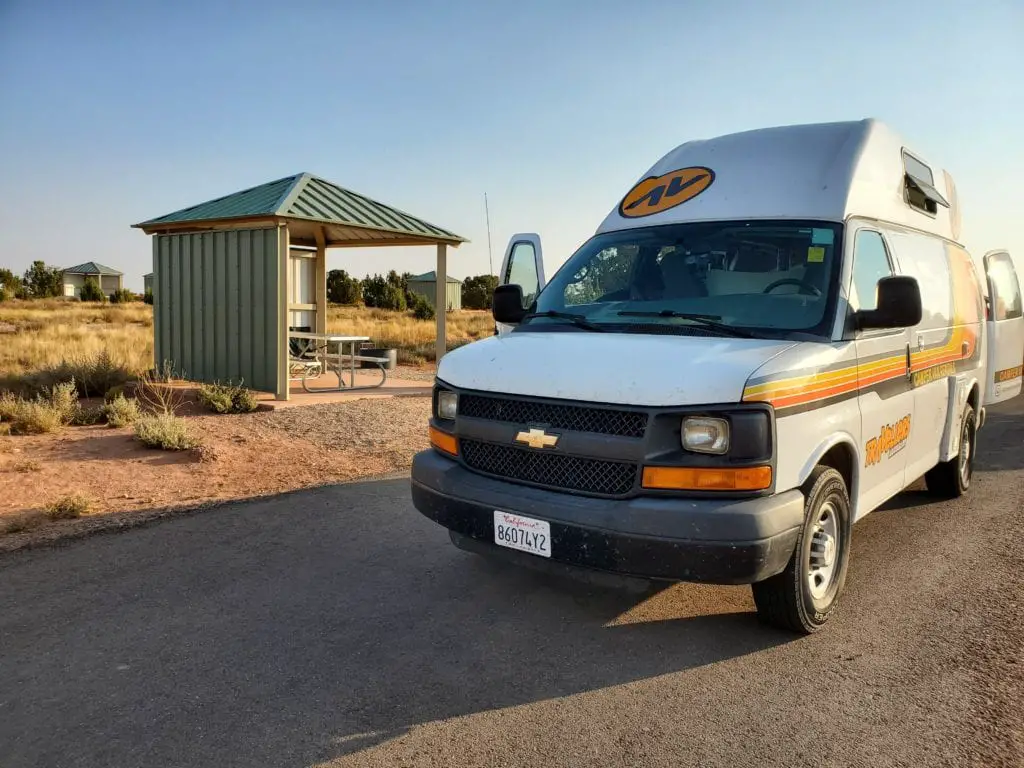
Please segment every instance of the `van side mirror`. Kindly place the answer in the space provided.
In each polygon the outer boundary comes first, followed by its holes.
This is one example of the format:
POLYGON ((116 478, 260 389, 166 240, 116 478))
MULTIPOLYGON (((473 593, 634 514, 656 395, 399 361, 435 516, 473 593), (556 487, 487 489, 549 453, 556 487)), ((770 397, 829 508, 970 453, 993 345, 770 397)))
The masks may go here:
POLYGON ((527 314, 527 310, 523 308, 523 297, 522 286, 515 284, 505 284, 497 287, 493 295, 492 312, 494 319, 499 323, 514 325, 520 323, 527 314))
POLYGON ((908 276, 891 276, 880 279, 877 285, 877 307, 872 310, 862 310, 855 313, 854 318, 855 327, 859 330, 878 329, 890 329, 912 327, 920 323, 923 315, 922 302, 919 284, 915 278, 908 276))

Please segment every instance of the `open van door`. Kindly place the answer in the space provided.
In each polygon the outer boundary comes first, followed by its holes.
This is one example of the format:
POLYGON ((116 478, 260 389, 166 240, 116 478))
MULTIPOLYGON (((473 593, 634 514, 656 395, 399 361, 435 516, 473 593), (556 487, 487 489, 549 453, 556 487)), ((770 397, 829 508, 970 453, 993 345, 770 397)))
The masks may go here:
POLYGON ((983 256, 988 289, 988 301, 986 312, 988 343, 988 379, 986 389, 986 404, 992 404, 1013 398, 1022 392, 1024 356, 1024 311, 1020 284, 1010 255, 1004 251, 992 251, 983 256))
MULTIPOLYGON (((518 233, 511 237, 504 256, 499 277, 499 285, 516 284, 522 286, 524 308, 528 308, 544 286, 545 282, 541 242, 538 233, 518 233)), ((509 332, 513 326, 496 322, 496 333, 500 335, 509 332)))

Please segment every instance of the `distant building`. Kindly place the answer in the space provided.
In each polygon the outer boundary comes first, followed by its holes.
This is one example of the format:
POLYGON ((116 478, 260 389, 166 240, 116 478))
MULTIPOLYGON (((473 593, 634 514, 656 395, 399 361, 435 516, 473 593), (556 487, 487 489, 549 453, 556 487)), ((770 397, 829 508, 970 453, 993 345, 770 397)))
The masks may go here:
POLYGON ((154 273, 149 273, 143 276, 144 284, 144 292, 151 292, 153 288, 154 273))
POLYGON ((88 262, 63 270, 63 292, 65 296, 80 298, 82 288, 87 278, 92 277, 97 283, 104 294, 109 296, 123 288, 123 273, 114 269, 95 262, 88 262))
MULTIPOLYGON (((424 296, 430 304, 436 309, 436 284, 437 280, 435 270, 412 277, 408 279, 408 287, 410 291, 424 296)), ((445 310, 462 310, 462 297, 461 293, 462 281, 448 275, 446 289, 447 305, 445 310)))

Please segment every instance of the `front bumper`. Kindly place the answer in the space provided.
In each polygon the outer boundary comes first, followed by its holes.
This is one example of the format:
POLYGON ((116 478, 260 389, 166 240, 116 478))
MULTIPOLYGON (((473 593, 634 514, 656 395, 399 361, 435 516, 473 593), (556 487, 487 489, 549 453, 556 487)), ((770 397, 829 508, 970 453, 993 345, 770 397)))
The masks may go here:
POLYGON ((415 455, 412 468, 412 499, 419 512, 459 535, 506 554, 510 551, 494 544, 493 511, 513 512, 550 522, 552 561, 642 578, 733 584, 758 582, 782 571, 791 557, 803 518, 804 497, 798 489, 771 496, 737 500, 637 497, 629 499, 599 499, 523 486, 479 475, 431 449, 415 455))

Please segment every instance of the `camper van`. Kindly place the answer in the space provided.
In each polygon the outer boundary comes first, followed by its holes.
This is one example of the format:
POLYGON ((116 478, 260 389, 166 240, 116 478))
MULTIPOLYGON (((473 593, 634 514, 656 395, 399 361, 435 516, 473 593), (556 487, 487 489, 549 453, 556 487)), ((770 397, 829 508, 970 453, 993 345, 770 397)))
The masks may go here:
POLYGON ((533 564, 557 564, 658 580, 751 584, 758 614, 767 623, 803 633, 818 631, 835 611, 847 577, 854 524, 922 476, 930 493, 948 499, 968 492, 986 407, 1021 394, 1024 328, 1020 285, 1008 252, 992 251, 975 261, 960 242, 961 211, 952 177, 876 120, 768 128, 685 143, 668 153, 630 187, 588 240, 546 281, 540 239, 531 233, 512 237, 493 300, 497 335, 452 352, 439 363, 429 430, 432 447, 414 457, 411 493, 417 510, 448 529, 456 547, 533 564))

